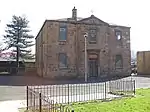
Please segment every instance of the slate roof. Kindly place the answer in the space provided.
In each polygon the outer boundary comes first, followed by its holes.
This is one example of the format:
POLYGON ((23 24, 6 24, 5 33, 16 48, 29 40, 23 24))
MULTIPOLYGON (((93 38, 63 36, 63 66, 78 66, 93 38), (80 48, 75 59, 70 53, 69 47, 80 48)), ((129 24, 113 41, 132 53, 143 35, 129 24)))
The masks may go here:
MULTIPOLYGON (((132 27, 123 26, 110 23, 105 22, 93 15, 91 15, 91 16, 86 18, 78 17, 77 16, 77 21, 78 23, 82 23, 82 21, 87 20, 91 18, 93 18, 97 19, 107 25, 108 25, 113 28, 116 27, 121 27, 130 28, 132 27)), ((45 21, 42 26, 35 39, 37 38, 42 29, 46 23, 47 21, 51 21, 60 22, 58 21, 63 22, 73 21, 72 20, 72 18, 59 18, 61 19, 49 20, 45 20, 45 21)))
MULTIPOLYGON (((61 21, 69 21, 67 20, 72 18, 70 18, 61 18, 56 20, 61 21)), ((77 21, 79 21, 85 18, 80 17, 77 17, 77 21)))
MULTIPOLYGON (((105 22, 102 20, 93 15, 91 15, 91 16, 86 18, 78 17, 77 16, 77 21, 80 22, 84 21, 85 20, 89 20, 87 19, 93 18, 97 19, 102 22, 109 25, 109 26, 114 27, 125 27, 130 28, 130 27, 119 25, 112 23, 105 22)), ((59 18, 61 19, 57 19, 55 20, 62 21, 69 21, 67 20, 72 18, 59 18)))

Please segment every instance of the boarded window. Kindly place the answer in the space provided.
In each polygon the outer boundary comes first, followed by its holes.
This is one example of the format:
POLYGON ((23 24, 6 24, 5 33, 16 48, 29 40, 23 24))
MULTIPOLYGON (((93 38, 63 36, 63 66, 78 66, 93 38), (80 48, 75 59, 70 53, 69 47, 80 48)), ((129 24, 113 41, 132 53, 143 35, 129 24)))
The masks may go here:
POLYGON ((67 29, 66 25, 62 25, 61 27, 60 25, 59 32, 59 41, 66 41, 67 37, 67 29))
POLYGON ((59 53, 59 67, 62 68, 66 68, 67 66, 67 57, 66 53, 59 53))
POLYGON ((96 42, 97 38, 96 40, 97 34, 96 29, 90 29, 89 32, 89 41, 92 42, 96 42))
POLYGON ((116 55, 115 62, 115 67, 118 68, 123 68, 123 62, 122 55, 116 55))

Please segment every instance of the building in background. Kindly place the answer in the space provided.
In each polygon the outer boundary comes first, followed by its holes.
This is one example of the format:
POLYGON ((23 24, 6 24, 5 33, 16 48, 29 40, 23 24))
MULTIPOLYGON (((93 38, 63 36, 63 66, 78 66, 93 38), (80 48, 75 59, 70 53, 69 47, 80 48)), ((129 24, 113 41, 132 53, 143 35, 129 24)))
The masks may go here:
POLYGON ((72 11, 72 18, 67 18, 55 20, 46 20, 43 25, 36 37, 36 62, 37 74, 42 77, 45 77, 54 79, 58 79, 58 78, 62 79, 73 78, 71 79, 80 78, 84 78, 85 68, 85 64, 84 66, 85 61, 84 44, 85 43, 84 36, 85 32, 89 33, 88 34, 87 43, 87 53, 88 79, 94 79, 92 78, 100 79, 101 77, 124 76, 130 75, 131 71, 131 62, 130 39, 130 27, 116 25, 112 25, 105 22, 93 15, 87 18, 81 18, 77 17, 77 9, 74 7, 72 11))
POLYGON ((150 62, 149 64, 150 60, 150 51, 141 51, 137 52, 137 75, 150 75, 150 62))
MULTIPOLYGON (((16 53, 10 52, 1 52, 0 55, 0 74, 7 74, 12 75, 16 74, 16 68, 17 70, 16 65, 16 58, 15 60, 16 53)), ((22 75, 26 74, 28 75, 35 74, 36 70, 35 72, 35 59, 29 59, 31 60, 27 59, 29 60, 23 59, 24 60, 20 59, 19 60, 19 74, 22 75)))

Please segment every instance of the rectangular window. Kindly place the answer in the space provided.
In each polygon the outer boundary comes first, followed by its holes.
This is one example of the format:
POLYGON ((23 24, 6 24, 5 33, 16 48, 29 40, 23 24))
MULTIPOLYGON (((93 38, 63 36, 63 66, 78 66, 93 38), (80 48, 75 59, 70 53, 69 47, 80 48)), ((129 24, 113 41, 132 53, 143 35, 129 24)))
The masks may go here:
POLYGON ((117 31, 116 29, 115 34, 117 40, 121 40, 122 38, 122 32, 118 30, 117 31))
POLYGON ((115 68, 118 69, 123 68, 123 62, 122 55, 116 55, 115 62, 115 68))
POLYGON ((67 57, 66 53, 59 53, 59 68, 66 68, 67 66, 67 57))
POLYGON ((95 42, 96 44, 97 37, 96 39, 97 35, 96 29, 90 29, 89 32, 89 42, 94 44, 95 42))
POLYGON ((65 25, 61 26, 60 25, 59 32, 59 41, 66 41, 67 37, 67 26, 65 25))

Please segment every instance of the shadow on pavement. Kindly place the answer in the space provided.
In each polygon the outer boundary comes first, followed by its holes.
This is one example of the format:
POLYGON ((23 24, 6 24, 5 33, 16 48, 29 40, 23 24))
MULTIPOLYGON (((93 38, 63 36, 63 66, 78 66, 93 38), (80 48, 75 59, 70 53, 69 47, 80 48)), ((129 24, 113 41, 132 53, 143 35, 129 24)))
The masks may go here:
MULTIPOLYGON (((58 81, 50 80, 48 79, 35 76, 0 76, 0 86, 4 85, 7 86, 25 86, 30 85, 28 86, 35 85, 44 85, 59 84, 78 84, 85 83, 85 81, 83 80, 85 79, 71 80, 56 80, 58 81)), ((125 77, 118 77, 112 78, 104 77, 106 78, 102 78, 98 79, 99 78, 92 79, 87 82, 86 83, 92 83, 101 82, 105 82, 111 80, 115 80, 120 79, 125 77)))
POLYGON ((54 82, 41 78, 34 76, 0 76, 0 85, 3 86, 1 85, 14 86, 20 86, 35 85, 47 85, 53 83, 54 83, 54 82))

